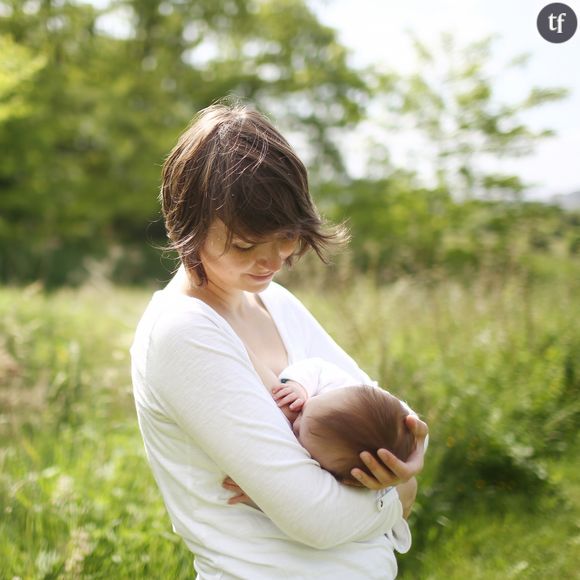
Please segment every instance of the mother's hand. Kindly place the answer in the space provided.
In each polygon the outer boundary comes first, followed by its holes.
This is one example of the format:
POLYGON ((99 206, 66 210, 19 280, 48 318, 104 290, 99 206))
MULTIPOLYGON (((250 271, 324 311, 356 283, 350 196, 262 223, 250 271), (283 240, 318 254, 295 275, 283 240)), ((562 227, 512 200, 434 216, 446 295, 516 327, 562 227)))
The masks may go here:
POLYGON ((256 509, 261 510, 242 489, 235 481, 228 476, 222 481, 222 485, 225 489, 234 493, 234 495, 228 499, 228 505, 234 505, 239 503, 243 503, 247 505, 256 509))
POLYGON ((360 469, 355 468, 351 471, 351 475, 365 487, 372 490, 378 490, 404 482, 408 481, 422 470, 424 461, 425 442, 428 432, 428 426, 415 415, 407 415, 406 424, 416 440, 416 448, 404 463, 386 449, 378 449, 377 454, 382 464, 369 452, 365 451, 360 454, 362 460, 374 477, 370 476, 360 469))

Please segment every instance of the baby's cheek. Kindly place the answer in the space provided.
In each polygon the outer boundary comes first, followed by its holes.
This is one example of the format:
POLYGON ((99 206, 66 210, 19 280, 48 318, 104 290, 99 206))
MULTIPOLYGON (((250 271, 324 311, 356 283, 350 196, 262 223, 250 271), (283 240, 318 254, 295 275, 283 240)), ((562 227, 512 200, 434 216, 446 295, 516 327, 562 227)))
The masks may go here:
POLYGON ((297 438, 300 432, 300 427, 302 416, 302 412, 298 412, 296 418, 293 423, 293 431, 297 438))
MULTIPOLYGON (((288 405, 287 405, 282 408, 283 413, 290 422, 292 425, 293 432, 294 430, 294 425, 300 413, 290 410, 288 405)), ((296 431, 295 434, 296 436, 296 431)))

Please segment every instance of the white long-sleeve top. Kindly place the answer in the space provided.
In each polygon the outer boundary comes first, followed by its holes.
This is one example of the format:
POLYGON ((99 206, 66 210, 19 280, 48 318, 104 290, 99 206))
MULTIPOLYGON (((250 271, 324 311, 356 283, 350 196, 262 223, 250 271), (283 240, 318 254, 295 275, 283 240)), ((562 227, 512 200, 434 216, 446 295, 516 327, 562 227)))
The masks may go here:
MULTIPOLYGON (((307 358, 290 365, 279 374, 279 380, 292 380, 303 386, 307 393, 309 398, 336 389, 362 385, 354 377, 334 364, 319 358, 307 358)), ((396 550, 401 553, 407 553, 411 546, 411 532, 405 519, 402 516, 386 534, 396 550)), ((414 413, 404 401, 400 401, 410 412, 414 413)))
MULTIPOLYGON (((385 535, 402 517, 402 505, 394 488, 377 504, 375 492, 341 485, 316 463, 294 437, 289 424, 256 373, 245 347, 226 320, 204 302, 167 289, 155 293, 139 323, 131 350, 134 393, 138 418, 147 456, 175 530, 195 555, 195 568, 200 580, 345 579, 387 579, 396 577, 397 566, 390 541, 385 535), (230 494, 221 484, 227 474, 252 498, 262 511, 243 504, 227 505, 230 494)), ((334 363, 361 383, 372 384, 369 378, 335 342, 292 294, 274 282, 259 295, 273 320, 284 343, 290 364, 314 356, 334 363)))

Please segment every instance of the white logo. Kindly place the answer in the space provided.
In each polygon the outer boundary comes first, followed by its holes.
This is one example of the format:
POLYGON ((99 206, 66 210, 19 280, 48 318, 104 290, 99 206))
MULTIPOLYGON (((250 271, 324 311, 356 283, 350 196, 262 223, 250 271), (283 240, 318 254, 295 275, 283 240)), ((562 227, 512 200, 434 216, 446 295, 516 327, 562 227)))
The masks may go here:
POLYGON ((539 13, 537 19, 537 28, 539 33, 546 41, 558 44, 566 42, 574 36, 577 28, 577 17, 573 9, 568 5, 561 3, 552 3, 545 6, 539 13))
POLYGON ((551 31, 557 31, 558 34, 561 34, 563 32, 562 27, 566 15, 565 11, 557 16, 552 13, 549 16, 549 27, 551 31), (557 20, 557 27, 554 26, 554 20, 557 20))

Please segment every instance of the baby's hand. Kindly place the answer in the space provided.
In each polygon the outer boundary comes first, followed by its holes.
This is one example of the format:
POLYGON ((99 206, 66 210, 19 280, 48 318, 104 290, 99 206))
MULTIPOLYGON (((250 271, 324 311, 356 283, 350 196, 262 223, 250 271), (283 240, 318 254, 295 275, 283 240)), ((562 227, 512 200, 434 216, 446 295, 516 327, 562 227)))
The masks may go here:
POLYGON ((280 385, 273 387, 272 392, 273 397, 280 408, 288 406, 288 409, 293 412, 297 413, 301 411, 304 404, 308 397, 308 395, 303 386, 294 381, 288 380, 280 385))

